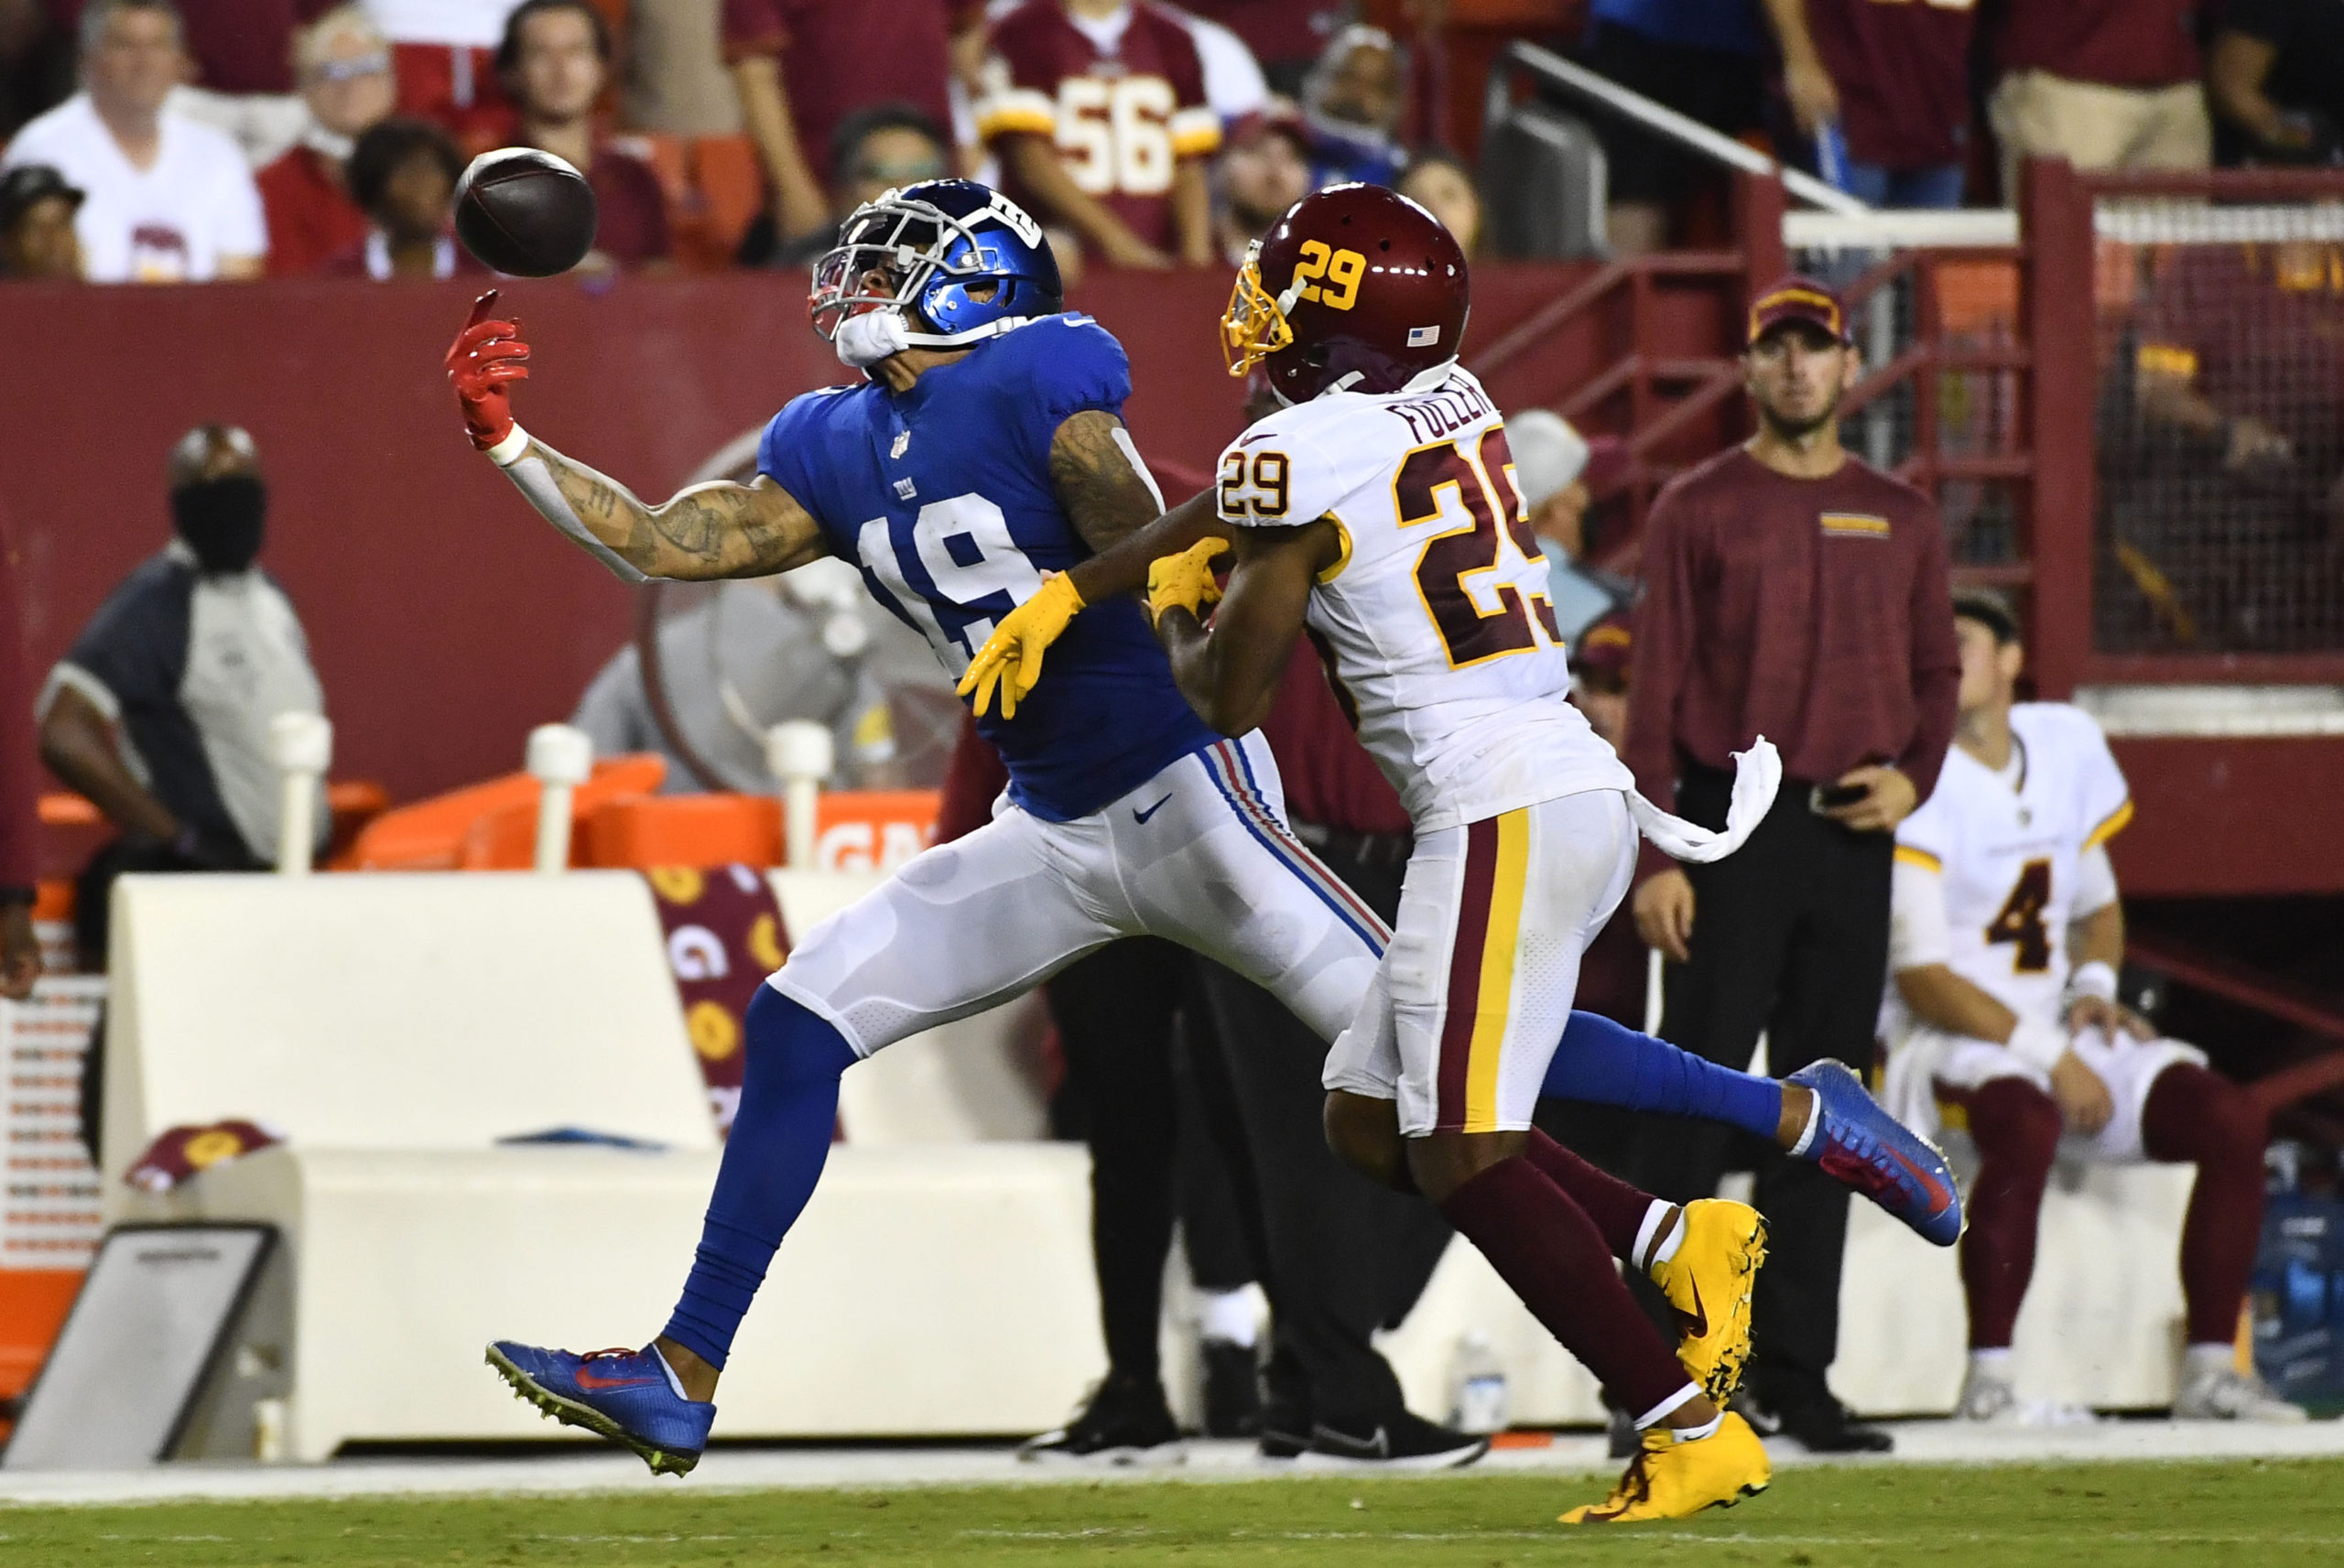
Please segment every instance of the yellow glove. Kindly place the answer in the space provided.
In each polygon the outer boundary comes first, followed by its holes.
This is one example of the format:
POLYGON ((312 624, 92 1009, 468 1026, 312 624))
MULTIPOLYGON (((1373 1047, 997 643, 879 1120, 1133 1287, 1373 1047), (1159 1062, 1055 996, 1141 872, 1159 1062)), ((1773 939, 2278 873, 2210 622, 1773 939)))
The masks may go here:
POLYGON ((1194 613, 1220 600, 1221 594, 1211 568, 1212 557, 1230 549, 1228 540, 1216 537, 1204 539, 1180 554, 1158 557, 1150 564, 1146 603, 1152 622, 1166 610, 1177 605, 1194 613))
POLYGON ((1032 690, 1041 673, 1044 650, 1058 638, 1085 604, 1067 573, 1047 575, 1039 589, 1003 619, 977 653, 956 687, 964 697, 974 691, 973 711, 984 717, 998 685, 1004 719, 1014 717, 1018 701, 1032 690))

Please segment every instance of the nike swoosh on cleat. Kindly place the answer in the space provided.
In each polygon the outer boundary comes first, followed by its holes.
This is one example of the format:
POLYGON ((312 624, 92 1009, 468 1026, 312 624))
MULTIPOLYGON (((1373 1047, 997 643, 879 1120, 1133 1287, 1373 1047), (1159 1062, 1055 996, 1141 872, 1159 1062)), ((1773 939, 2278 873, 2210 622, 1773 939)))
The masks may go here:
POLYGON ((1169 793, 1166 796, 1145 809, 1134 809, 1134 819, 1136 823, 1144 825, 1174 797, 1169 793))
POLYGON ((1698 1293, 1698 1281, 1688 1281, 1694 1299, 1694 1312, 1687 1314, 1679 1308, 1679 1316, 1687 1319, 1690 1333, 1697 1337, 1705 1337, 1709 1331, 1709 1325, 1704 1305, 1698 1293))
POLYGON ((1931 1201, 1931 1215, 1941 1213, 1950 1205, 1951 1195, 1933 1174, 1918 1166, 1893 1146, 1885 1146, 1885 1152, 1919 1183, 1931 1201))

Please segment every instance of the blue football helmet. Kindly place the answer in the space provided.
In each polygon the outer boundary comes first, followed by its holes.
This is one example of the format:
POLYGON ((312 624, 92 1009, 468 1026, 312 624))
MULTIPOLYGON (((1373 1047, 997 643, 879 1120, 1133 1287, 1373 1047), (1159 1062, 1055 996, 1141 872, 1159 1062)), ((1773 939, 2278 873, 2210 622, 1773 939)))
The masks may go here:
POLYGON ((964 347, 1063 309, 1063 284, 1051 249, 1036 221, 1000 192, 972 180, 949 178, 922 181, 887 193, 858 209, 841 224, 840 243, 816 264, 808 306, 815 330, 829 341, 845 319, 874 308, 901 309, 912 345, 935 348, 964 347))

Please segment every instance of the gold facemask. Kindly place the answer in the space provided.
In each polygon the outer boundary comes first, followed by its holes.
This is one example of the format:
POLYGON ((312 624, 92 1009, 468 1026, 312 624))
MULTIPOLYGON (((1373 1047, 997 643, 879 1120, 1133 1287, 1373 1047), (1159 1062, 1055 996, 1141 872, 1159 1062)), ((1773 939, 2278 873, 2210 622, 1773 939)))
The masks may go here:
POLYGON ((1260 243, 1254 242, 1237 276, 1221 324, 1222 347, 1232 377, 1242 377, 1267 356, 1293 344, 1294 335, 1278 303, 1263 287, 1258 262, 1260 243))

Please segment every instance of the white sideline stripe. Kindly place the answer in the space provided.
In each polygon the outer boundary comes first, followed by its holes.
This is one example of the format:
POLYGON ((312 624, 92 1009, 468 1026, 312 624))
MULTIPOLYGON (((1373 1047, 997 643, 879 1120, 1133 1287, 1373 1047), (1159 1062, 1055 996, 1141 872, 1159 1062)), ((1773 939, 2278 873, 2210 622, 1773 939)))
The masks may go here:
MULTIPOLYGON (((1136 1483, 1271 1481, 1303 1474, 1292 1463, 1262 1461, 1250 1443, 1190 1442, 1186 1465, 1113 1468, 1021 1463, 1008 1447, 717 1449, 683 1482, 651 1476, 639 1459, 576 1444, 572 1454, 495 1460, 356 1459, 313 1466, 176 1465, 130 1473, 0 1473, 0 1540, 7 1507, 104 1505, 164 1501, 589 1494, 665 1490, 702 1495, 761 1490, 1136 1483)), ((1809 1455, 1785 1443, 1770 1451, 1778 1468, 1829 1464, 1904 1466, 2124 1461, 2141 1462, 2344 1456, 2344 1421, 2267 1427, 2140 1422, 2037 1431, 1926 1421, 1894 1423, 1898 1450, 1891 1455, 1809 1455)), ((1600 1433, 1565 1433, 1546 1448, 1497 1450, 1471 1469, 1433 1475, 1499 1474, 1610 1476, 1617 1472, 1600 1433)), ((2179 1533, 2126 1539, 2216 1542, 2267 1539, 2179 1533)), ((2301 1543, 2324 1543, 2334 1538, 2306 1536, 2301 1543)))

